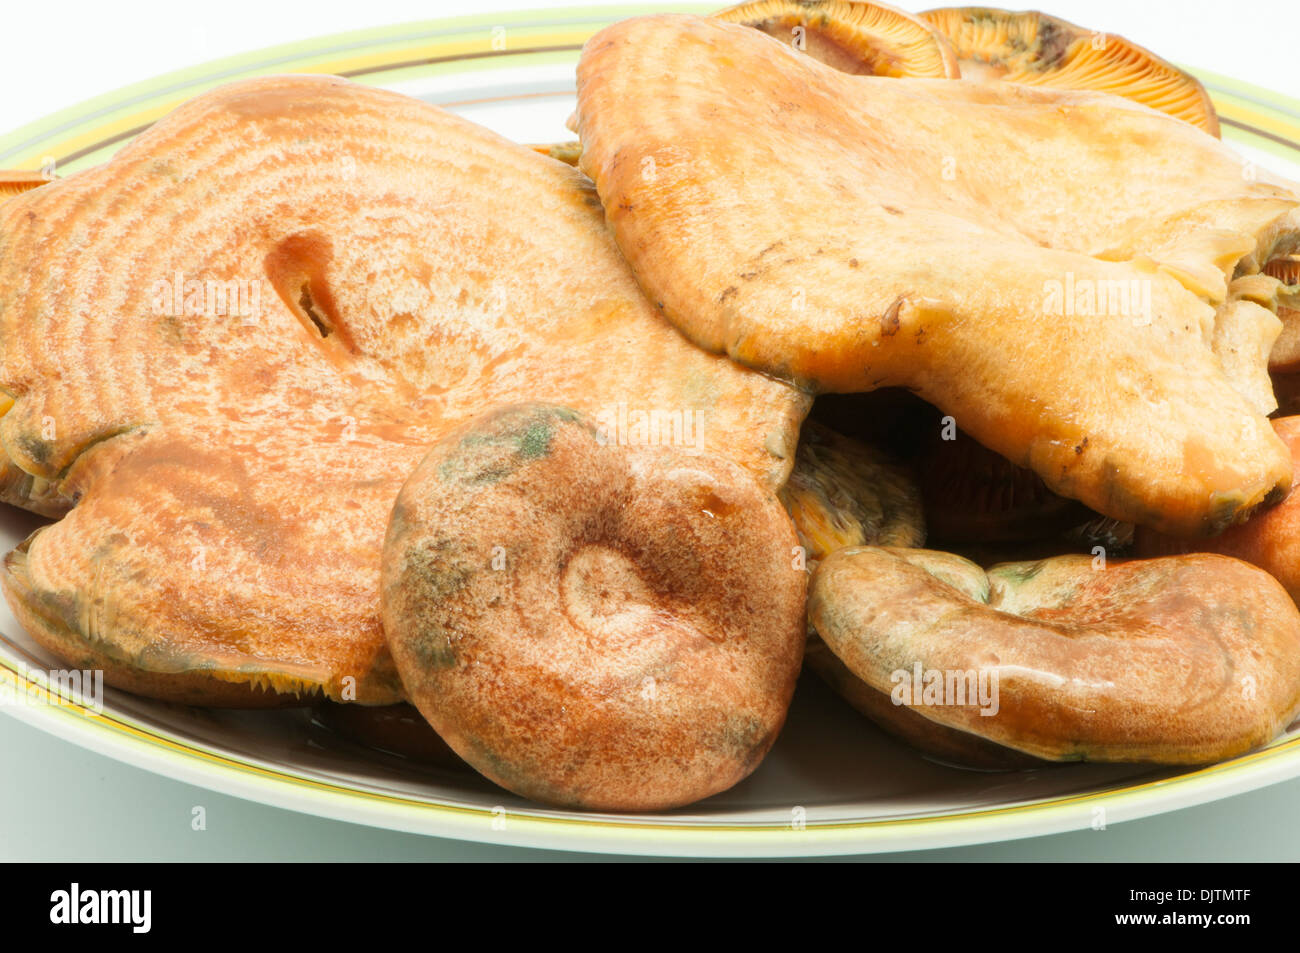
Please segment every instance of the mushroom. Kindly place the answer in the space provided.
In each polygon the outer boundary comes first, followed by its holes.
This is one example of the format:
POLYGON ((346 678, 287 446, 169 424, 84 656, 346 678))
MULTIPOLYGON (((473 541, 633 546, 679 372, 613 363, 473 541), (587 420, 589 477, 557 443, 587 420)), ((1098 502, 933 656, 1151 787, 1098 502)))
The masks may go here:
MULTIPOLYGON (((1139 527, 1134 538, 1135 553, 1140 556, 1155 556, 1193 552, 1217 553, 1243 560, 1261 568, 1277 579, 1294 599, 1300 602, 1300 496, 1293 490, 1277 505, 1257 512, 1245 523, 1228 529, 1217 537, 1192 539, 1179 538, 1139 527)), ((1273 427, 1291 452, 1293 458, 1300 467, 1300 415, 1274 419, 1273 427)))
POLYGON ((53 177, 41 171, 0 170, 0 204, 13 197, 40 187, 52 181, 53 177))
POLYGON ((1291 482, 1291 459, 1264 416, 1274 408, 1263 363, 1281 325, 1267 303, 1229 289, 1234 274, 1300 238, 1300 192, 1277 179, 1244 177, 1236 154, 1189 124, 1107 94, 1026 86, 846 75, 737 25, 695 17, 665 15, 622 21, 587 43, 578 70, 578 121, 584 149, 580 165, 595 183, 617 242, 641 283, 669 320, 700 346, 818 393, 906 386, 951 416, 979 443, 1039 475, 1050 490, 1112 518, 1184 533, 1213 533, 1285 494, 1291 482))
POLYGON ((986 571, 960 557, 929 551, 864 547, 840 550, 820 563, 809 591, 809 619, 831 652, 865 685, 933 722, 1044 760, 1198 764, 1234 756, 1272 740, 1300 711, 1300 612, 1277 581, 1258 568, 1224 556, 1200 554, 1145 560, 1097 562, 1090 556, 1062 556, 1037 562, 1004 564, 986 571))
POLYGON ((597 196, 578 172, 418 100, 328 77, 258 78, 209 92, 177 109, 101 166, 17 196, 0 206, 0 389, 11 397, 0 423, 0 444, 11 465, 0 481, 5 501, 67 516, 33 534, 4 561, 3 588, 18 620, 45 648, 81 667, 103 668, 108 683, 147 695, 196 704, 300 704, 317 696, 375 706, 400 702, 404 695, 378 620, 382 531, 402 482, 440 435, 495 405, 534 398, 565 402, 605 422, 612 442, 677 443, 682 453, 722 454, 775 493, 788 476, 808 395, 691 346, 646 301, 608 232, 597 196))
POLYGON ((1300 371, 1300 254, 1278 256, 1264 266, 1262 273, 1277 280, 1281 286, 1277 291, 1278 295, 1277 313, 1283 328, 1269 354, 1269 370, 1277 374, 1294 374, 1300 371))
POLYGON ((690 455, 669 447, 622 446, 605 440, 596 422, 565 407, 527 403, 498 409, 447 435, 435 445, 407 480, 393 508, 383 552, 382 613, 386 637, 410 699, 457 754, 496 784, 537 801, 591 810, 653 810, 687 804, 729 788, 753 771, 771 746, 783 723, 801 665, 806 575, 792 558, 798 542, 788 517, 772 494, 734 463, 714 455, 690 455))
POLYGON ((940 8, 919 14, 952 43, 963 80, 1002 81, 1077 90, 1093 90, 1118 95, 1184 120, 1218 137, 1219 123, 1212 103, 1202 84, 1191 75, 1125 38, 1093 31, 1037 11, 1014 12, 985 7, 940 8))
POLYGON ((978 443, 953 425, 949 433, 941 429, 932 430, 929 445, 916 469, 921 475, 921 491, 925 504, 926 522, 932 537, 948 543, 1000 543, 1042 540, 1057 537, 1085 519, 1087 509, 1080 504, 1051 492, 1035 472, 1015 464, 978 443))
POLYGON ((821 558, 842 547, 866 544, 912 547, 920 546, 926 538, 920 494, 910 472, 883 452, 838 433, 810 419, 804 423, 793 470, 778 496, 793 520, 810 571, 821 558))
MULTIPOLYGON (((925 543, 925 526, 920 492, 908 469, 873 447, 844 436, 810 419, 804 423, 794 469, 779 495, 794 523, 799 540, 806 553, 806 567, 811 574, 822 559, 841 549, 866 545, 911 548, 925 543)), ((1019 766, 1034 761, 1002 747, 938 725, 903 708, 896 708, 845 668, 809 624, 803 663, 848 703, 889 732, 938 759, 965 766, 993 769, 1019 766)))
POLYGON ((712 14, 717 19, 754 28, 835 69, 851 74, 902 77, 956 78, 960 75, 953 49, 935 29, 917 16, 881 3, 840 0, 751 0, 712 14))
MULTIPOLYGON (((852 0, 751 0, 712 14, 719 20, 750 26, 829 66, 847 73, 863 75, 957 78, 960 74, 955 56, 947 40, 937 30, 917 16, 881 3, 852 0)), ((538 152, 576 166, 581 156, 582 143, 575 141, 531 146, 538 152)))
POLYGON ((809 631, 803 666, 816 674, 849 705, 883 730, 905 744, 932 759, 956 767, 989 771, 1011 770, 1044 766, 1051 763, 993 742, 974 734, 933 721, 904 705, 894 705, 890 693, 876 690, 852 672, 826 645, 814 631, 809 631))

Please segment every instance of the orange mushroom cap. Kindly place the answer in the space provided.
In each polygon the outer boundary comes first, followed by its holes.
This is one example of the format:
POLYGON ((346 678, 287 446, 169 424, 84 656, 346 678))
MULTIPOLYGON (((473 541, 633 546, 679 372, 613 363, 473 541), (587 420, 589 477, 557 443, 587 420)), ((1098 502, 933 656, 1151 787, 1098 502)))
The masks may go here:
POLYGON ((457 754, 490 779, 523 796, 553 804, 599 810, 652 810, 687 804, 729 788, 754 770, 773 743, 785 719, 803 654, 806 575, 795 559, 797 537, 780 503, 745 471, 721 457, 607 442, 593 421, 566 408, 527 403, 497 410, 441 439, 407 480, 393 509, 384 549, 382 599, 384 630, 409 698, 457 754))
POLYGON ((382 530, 402 482, 438 437, 493 405, 535 398, 565 402, 609 421, 621 437, 645 419, 693 452, 722 454, 748 469, 774 494, 789 472, 808 395, 694 347, 660 317, 617 251, 589 182, 572 169, 418 100, 327 76, 262 77, 213 90, 179 107, 103 164, 0 203, 0 449, 0 499, 64 517, 38 531, 4 561, 4 592, 20 623, 50 652, 105 669, 110 684, 166 699, 202 704, 301 703, 318 696, 380 705, 404 700, 378 619, 382 530))
POLYGON ((838 551, 819 564, 809 596, 809 620, 828 647, 858 679, 932 721, 1042 759, 1189 764, 1221 760, 1270 741, 1300 713, 1300 612, 1276 579, 1240 560, 1205 554, 1099 564, 1092 556, 1068 556, 983 569, 949 553, 864 547, 838 551))
POLYGON ((907 387, 955 418, 957 425, 993 451, 1038 473, 1049 489, 1113 518, 1186 533, 1218 531, 1287 491, 1292 477, 1289 456, 1265 420, 1275 406, 1265 364, 1281 324, 1257 292, 1233 280, 1238 263, 1265 259, 1300 236, 1300 192, 1279 180, 1243 178, 1239 156, 1185 123, 1105 94, 1024 86, 846 75, 791 51, 751 30, 710 19, 666 15, 622 21, 589 40, 579 66, 578 118, 584 149, 581 167, 594 181, 619 246, 666 317, 702 347, 821 393, 907 387))

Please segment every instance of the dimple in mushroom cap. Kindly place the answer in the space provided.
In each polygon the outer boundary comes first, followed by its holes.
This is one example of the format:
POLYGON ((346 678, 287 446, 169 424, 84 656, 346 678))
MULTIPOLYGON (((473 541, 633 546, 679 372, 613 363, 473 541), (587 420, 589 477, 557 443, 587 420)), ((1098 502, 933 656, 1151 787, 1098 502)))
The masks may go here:
POLYGON ((549 803, 603 810, 652 810, 690 803, 732 786, 757 766, 781 729, 801 663, 806 575, 795 557, 798 543, 789 519, 774 496, 734 464, 714 455, 689 455, 673 448, 622 445, 602 440, 594 422, 566 408, 532 404, 500 409, 442 438, 408 479, 393 510, 384 550, 382 606, 385 633, 410 698, 456 752, 483 774, 514 792, 549 803))

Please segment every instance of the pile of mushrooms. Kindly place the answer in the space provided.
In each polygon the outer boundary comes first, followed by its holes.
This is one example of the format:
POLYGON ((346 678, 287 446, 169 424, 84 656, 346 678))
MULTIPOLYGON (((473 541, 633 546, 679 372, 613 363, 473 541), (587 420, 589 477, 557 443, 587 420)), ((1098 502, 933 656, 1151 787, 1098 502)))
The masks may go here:
POLYGON ((223 87, 183 105, 103 166, 55 182, 33 173, 0 174, 0 500, 55 518, 6 556, 0 581, 17 618, 45 649, 125 690, 182 704, 257 707, 310 704, 342 735, 452 770, 468 766, 520 796, 568 808, 618 811, 678 808, 730 788, 755 770, 779 736, 804 663, 865 717, 944 763, 1012 770, 1074 760, 1199 764, 1231 757, 1275 739, 1300 712, 1300 523, 1291 493, 1300 417, 1270 419, 1300 366, 1300 190, 1281 179, 1243 177, 1201 85, 1142 47, 1043 15, 961 7, 913 16, 875 2, 756 0, 706 18, 666 15, 622 21, 589 40, 578 68, 577 142, 527 147, 398 94, 324 77, 268 77, 223 87), (267 292, 252 304, 214 309, 213 284, 235 295, 248 279, 267 292))

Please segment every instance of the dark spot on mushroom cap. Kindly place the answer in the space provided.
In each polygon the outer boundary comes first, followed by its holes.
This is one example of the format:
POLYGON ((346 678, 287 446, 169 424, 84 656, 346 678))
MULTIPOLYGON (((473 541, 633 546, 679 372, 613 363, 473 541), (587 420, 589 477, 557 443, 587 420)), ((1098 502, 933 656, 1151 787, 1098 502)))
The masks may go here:
POLYGON ((427 668, 436 669, 452 668, 457 664, 458 659, 453 648, 442 633, 435 631, 430 631, 421 634, 419 638, 412 641, 411 646, 419 662, 427 668))
POLYGON ((1029 581, 1039 574, 1046 564, 1042 560, 1034 562, 1005 564, 993 568, 988 571, 989 576, 995 575, 1005 580, 1012 585, 1029 581))
POLYGON ((500 425, 492 429, 467 433, 461 440, 455 451, 439 464, 438 473, 444 479, 474 485, 489 485, 497 482, 514 472, 521 464, 547 456, 550 451, 557 421, 571 422, 579 419, 576 412, 566 407, 533 405, 520 409, 512 409, 500 425))
POLYGON ((748 764, 767 750, 767 733, 762 720, 750 714, 744 713, 734 713, 727 716, 721 730, 718 746, 721 750, 737 758, 741 763, 748 764))
POLYGON ((24 433, 19 436, 17 442, 21 450, 34 461, 42 464, 48 462, 52 453, 52 443, 30 434, 24 433))
POLYGON ((554 431, 549 423, 539 421, 531 424, 519 438, 519 453, 524 459, 529 460, 540 458, 549 454, 554 431))
POLYGON ((1034 67, 1044 72, 1057 68, 1065 58, 1066 54, 1077 38, 1049 19, 1044 19, 1041 24, 1039 35, 1039 56, 1034 67))
POLYGON ((461 543, 455 540, 444 538, 411 550, 406 557, 406 572, 421 581, 420 591, 426 594, 427 601, 442 602, 460 593, 467 585, 475 573, 474 561, 468 558, 461 543))
POLYGON ((901 324, 900 313, 903 300, 901 297, 895 300, 880 319, 882 336, 890 337, 897 333, 901 324))

